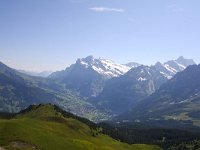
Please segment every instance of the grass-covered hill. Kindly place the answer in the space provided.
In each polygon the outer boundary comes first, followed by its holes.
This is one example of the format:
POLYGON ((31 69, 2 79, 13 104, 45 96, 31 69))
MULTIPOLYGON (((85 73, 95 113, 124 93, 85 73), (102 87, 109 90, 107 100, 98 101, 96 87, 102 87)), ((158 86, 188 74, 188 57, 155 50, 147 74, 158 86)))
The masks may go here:
POLYGON ((40 105, 32 106, 25 110, 13 116, 7 114, 3 114, 0 120, 0 148, 11 150, 19 149, 20 150, 33 150, 37 149, 48 150, 159 150, 160 147, 141 144, 129 145, 115 140, 108 136, 101 133, 101 129, 97 128, 95 124, 87 120, 73 115, 64 111, 53 105, 47 104, 45 105, 40 105))

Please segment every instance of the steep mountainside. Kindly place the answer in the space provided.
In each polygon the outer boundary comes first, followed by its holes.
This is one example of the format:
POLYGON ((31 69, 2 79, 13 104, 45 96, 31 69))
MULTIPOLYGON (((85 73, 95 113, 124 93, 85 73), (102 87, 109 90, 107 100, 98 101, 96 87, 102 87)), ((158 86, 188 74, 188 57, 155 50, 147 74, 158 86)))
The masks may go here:
POLYGON ((113 78, 107 81, 103 90, 95 100, 93 100, 97 105, 99 108, 119 114, 131 108, 137 104, 140 101, 153 93, 164 83, 168 80, 172 78, 176 73, 181 71, 183 70, 190 65, 195 64, 193 60, 186 59, 182 57, 181 57, 176 60, 169 61, 163 64, 159 63, 160 62, 157 63, 153 66, 138 66, 140 67, 133 68, 125 74, 119 77, 113 78))
POLYGON ((63 71, 56 72, 50 75, 49 77, 53 79, 57 80, 61 83, 63 83, 69 88, 78 92, 83 96, 88 97, 96 97, 103 89, 105 83, 107 79, 109 79, 113 77, 117 77, 124 74, 129 70, 132 68, 130 67, 115 63, 112 61, 105 59, 100 59, 102 58, 96 59, 91 56, 88 56, 88 57, 80 59, 77 60, 75 64, 71 65, 70 67, 63 71))
POLYGON ((1 85, 0 92, 0 104, 1 102, 0 109, 2 111, 8 111, 12 112, 19 111, 21 107, 22 108, 23 108, 31 104, 32 103, 40 103, 44 102, 44 104, 47 100, 52 101, 54 101, 55 97, 53 94, 37 87, 29 79, 26 80, 23 76, 23 74, 21 74, 12 69, 1 63, 0 66, 0 87, 1 85))
POLYGON ((129 112, 124 114, 121 118, 125 119, 138 120, 152 120, 156 121, 162 120, 166 120, 185 121, 189 123, 192 123, 193 125, 200 126, 200 74, 200 65, 193 65, 188 67, 188 68, 174 76, 173 78, 161 86, 159 90, 143 101, 129 112))
POLYGON ((56 150, 54 149, 63 150, 67 149, 72 150, 87 150, 85 149, 104 150, 160 150, 159 146, 153 146, 141 144, 129 145, 115 140, 106 135, 102 134, 100 129, 93 123, 83 118, 80 118, 69 113, 63 111, 57 107, 52 105, 40 105, 36 106, 32 106, 27 109, 23 111, 12 119, 0 119, 0 148, 3 147, 6 149, 26 149, 32 150, 36 149, 51 150, 56 150))

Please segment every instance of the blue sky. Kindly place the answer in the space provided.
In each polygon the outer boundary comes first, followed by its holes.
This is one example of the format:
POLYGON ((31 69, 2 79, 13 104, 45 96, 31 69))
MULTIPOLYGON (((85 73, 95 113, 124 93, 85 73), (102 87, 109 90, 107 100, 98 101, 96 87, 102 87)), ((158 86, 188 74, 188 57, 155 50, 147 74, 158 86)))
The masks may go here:
POLYGON ((55 0, 0 0, 0 60, 12 67, 35 71, 50 70, 58 70, 63 69, 75 62, 77 58, 85 57, 91 54, 96 57, 101 57, 111 59, 119 63, 125 63, 133 61, 148 65, 154 64, 158 60, 162 62, 170 59, 174 59, 182 55, 188 58, 193 58, 198 64, 200 61, 200 0, 55 0))

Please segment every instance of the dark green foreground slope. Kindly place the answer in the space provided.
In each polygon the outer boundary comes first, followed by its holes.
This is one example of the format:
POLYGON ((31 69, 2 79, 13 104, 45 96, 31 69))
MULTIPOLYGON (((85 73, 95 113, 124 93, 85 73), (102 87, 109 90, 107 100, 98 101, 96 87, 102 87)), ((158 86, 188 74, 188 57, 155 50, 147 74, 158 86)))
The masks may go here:
POLYGON ((144 145, 129 145, 115 140, 106 135, 101 134, 99 129, 97 129, 95 124, 85 119, 77 117, 71 114, 65 112, 61 110, 57 107, 52 105, 38 105, 36 106, 32 106, 18 114, 11 119, 0 119, 0 147, 6 149, 14 149, 31 150, 35 149, 50 150, 159 150, 160 148, 156 146, 144 145))

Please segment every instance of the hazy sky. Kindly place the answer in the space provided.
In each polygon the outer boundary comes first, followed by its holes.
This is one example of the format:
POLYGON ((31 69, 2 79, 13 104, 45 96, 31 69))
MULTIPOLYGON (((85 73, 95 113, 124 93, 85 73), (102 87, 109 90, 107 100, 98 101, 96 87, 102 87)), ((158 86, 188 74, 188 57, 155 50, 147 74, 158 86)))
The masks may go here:
POLYGON ((108 58, 120 63, 125 63, 133 61, 149 65, 159 61, 163 62, 170 59, 174 59, 182 55, 188 58, 192 58, 198 63, 200 63, 200 0, 0 0, 0 60, 12 67, 30 70, 58 70, 66 68, 70 64, 75 62, 77 58, 85 57, 91 54, 96 57, 108 58))

